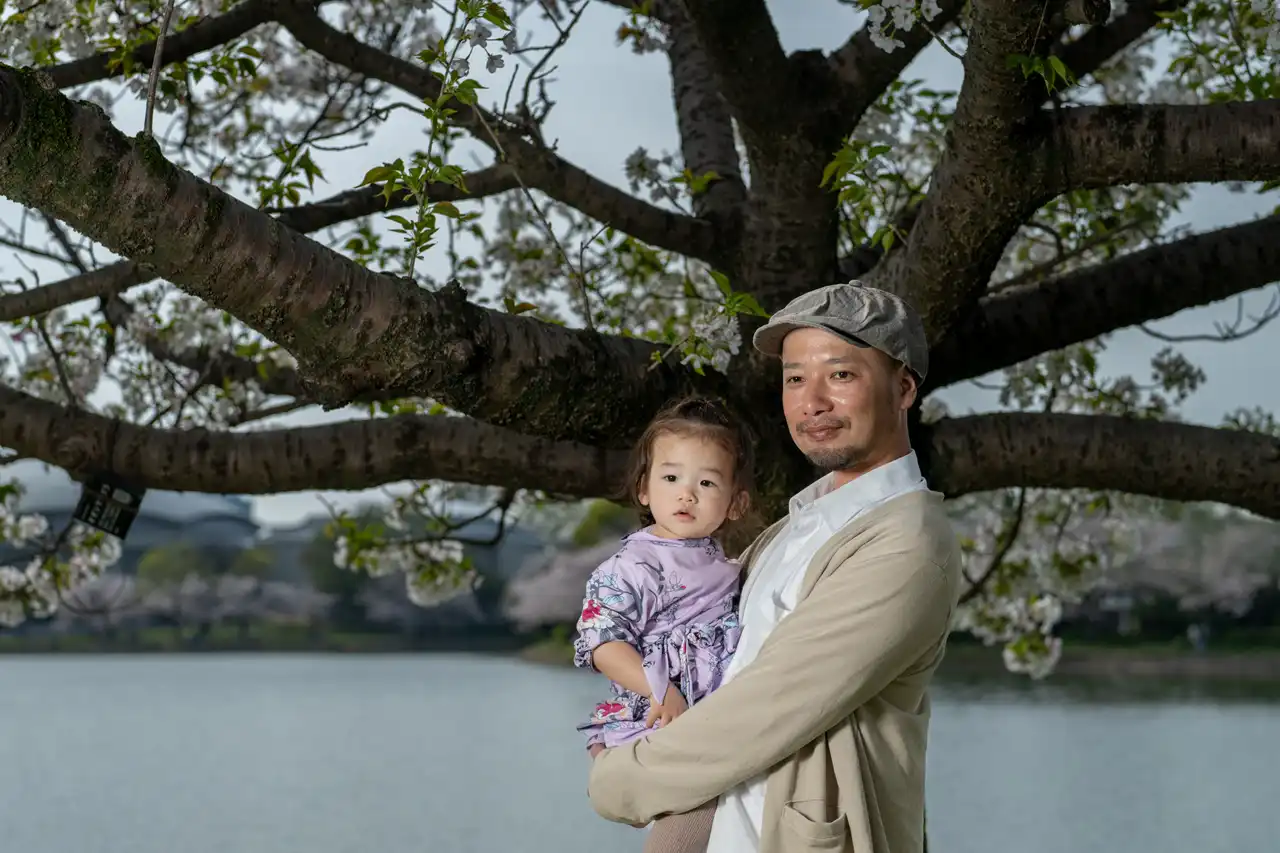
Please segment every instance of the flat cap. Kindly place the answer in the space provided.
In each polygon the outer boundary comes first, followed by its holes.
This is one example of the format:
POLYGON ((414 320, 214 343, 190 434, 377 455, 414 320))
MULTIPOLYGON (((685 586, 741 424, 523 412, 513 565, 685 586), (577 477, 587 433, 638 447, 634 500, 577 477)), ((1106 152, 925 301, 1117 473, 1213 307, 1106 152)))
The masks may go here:
POLYGON ((899 297, 889 292, 866 286, 857 280, 818 288, 796 297, 753 334, 753 346, 765 355, 780 356, 785 335, 799 328, 819 328, 836 335, 855 345, 878 349, 903 364, 922 382, 928 371, 928 346, 922 321, 914 309, 899 297))

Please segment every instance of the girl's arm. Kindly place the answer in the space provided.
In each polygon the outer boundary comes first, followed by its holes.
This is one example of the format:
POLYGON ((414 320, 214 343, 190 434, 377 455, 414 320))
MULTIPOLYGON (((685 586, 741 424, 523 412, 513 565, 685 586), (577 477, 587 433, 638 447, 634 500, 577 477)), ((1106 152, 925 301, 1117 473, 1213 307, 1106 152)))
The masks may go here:
POLYGON ((645 627, 653 617, 652 608, 656 599, 650 570, 638 564, 625 552, 620 552, 593 572, 586 585, 586 594, 577 627, 578 635, 574 643, 574 662, 576 666, 598 671, 631 692, 650 698, 657 704, 661 704, 669 687, 664 667, 646 669, 639 647, 645 627))
POLYGON ((633 692, 648 697, 660 705, 664 697, 651 697, 651 687, 643 665, 643 658, 634 646, 622 641, 610 641, 599 646, 592 652, 592 661, 594 668, 613 681, 633 692))

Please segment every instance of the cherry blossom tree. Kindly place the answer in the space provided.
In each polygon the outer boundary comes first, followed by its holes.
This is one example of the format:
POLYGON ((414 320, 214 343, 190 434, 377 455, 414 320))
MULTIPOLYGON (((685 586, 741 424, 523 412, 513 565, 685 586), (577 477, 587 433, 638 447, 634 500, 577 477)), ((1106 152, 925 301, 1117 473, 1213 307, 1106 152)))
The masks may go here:
MULTIPOLYGON (((0 445, 83 477, 106 470, 143 487, 252 494, 412 483, 383 527, 342 526, 338 557, 361 570, 403 570, 416 599, 429 604, 471 577, 442 504, 454 482, 489 487, 501 512, 542 500, 612 495, 630 442, 663 401, 691 390, 723 395, 750 417, 759 436, 783 436, 774 368, 742 343, 766 314, 812 286, 854 278, 907 296, 924 315, 934 363, 911 429, 931 484, 953 497, 965 527, 970 580, 961 625, 1004 647, 1008 665, 1040 675, 1053 664, 1056 615, 1125 547, 1114 507, 1152 501, 1213 501, 1280 518, 1280 437, 1265 412, 1235 412, 1218 429, 1181 422, 1177 408, 1204 376, 1171 345, 1153 362, 1151 382, 1103 377, 1096 360, 1110 333, 1265 287, 1280 277, 1280 214, 1194 235, 1170 226, 1194 182, 1228 182, 1243 192, 1271 189, 1280 176, 1276 9, 1272 0, 830 0, 861 7, 861 24, 836 51, 784 51, 765 0, 528 0, 407 3, 396 0, 36 0, 4 13, 0 78, 0 192, 21 207, 0 233, 18 271, 0 296, 13 345, 0 382, 0 445), (667 56, 679 152, 622 151, 630 186, 623 191, 568 161, 543 132, 554 91, 550 70, 584 14, 614 14, 620 48, 667 56), (997 374, 1003 411, 951 417, 931 393, 997 374), (364 179, 335 186, 325 164, 376 137, 401 149, 395 160, 366 162, 364 179), (927 87, 906 72, 926 48, 953 53, 964 70, 953 91, 927 87), (317 408, 351 414, 340 422, 290 426, 291 414, 317 408), (141 133, 119 116, 143 102, 141 133), (67 275, 51 281, 34 267, 52 262, 67 275)), ((47 611, 113 555, 94 533, 48 531, 42 519, 20 515, 13 485, 0 514, 5 539, 38 542, 29 562, 0 570, 0 623, 47 611)), ((758 477, 770 512, 813 473, 782 438, 765 442, 758 477)), ((1273 308, 1222 333, 1240 337, 1275 315, 1273 308)))

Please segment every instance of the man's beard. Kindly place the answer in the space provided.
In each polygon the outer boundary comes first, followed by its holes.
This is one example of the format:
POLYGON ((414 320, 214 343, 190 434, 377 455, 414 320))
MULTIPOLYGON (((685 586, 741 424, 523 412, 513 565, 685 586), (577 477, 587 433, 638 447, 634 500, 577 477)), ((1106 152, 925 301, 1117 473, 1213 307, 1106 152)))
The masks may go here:
POLYGON ((826 448, 818 449, 805 453, 807 460, 816 468, 822 471, 827 472, 853 469, 865 457, 865 453, 855 446, 847 446, 838 448, 826 448))

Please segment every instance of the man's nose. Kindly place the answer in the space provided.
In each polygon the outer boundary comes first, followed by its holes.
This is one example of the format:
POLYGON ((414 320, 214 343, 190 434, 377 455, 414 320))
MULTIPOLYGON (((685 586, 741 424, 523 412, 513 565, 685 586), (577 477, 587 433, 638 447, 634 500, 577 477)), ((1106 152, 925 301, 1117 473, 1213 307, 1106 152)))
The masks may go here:
POLYGON ((807 418, 827 413, 832 410, 832 402, 822 383, 813 382, 806 384, 802 393, 802 410, 807 418))

